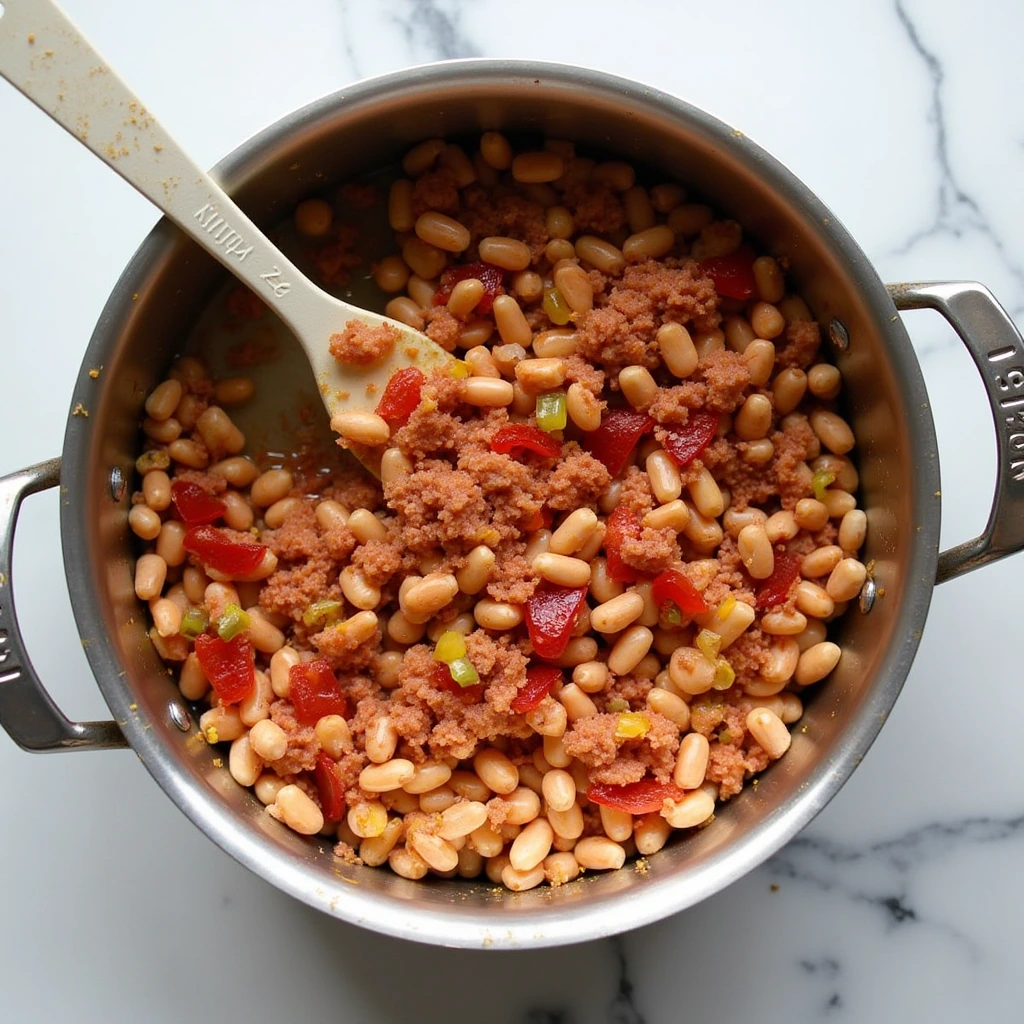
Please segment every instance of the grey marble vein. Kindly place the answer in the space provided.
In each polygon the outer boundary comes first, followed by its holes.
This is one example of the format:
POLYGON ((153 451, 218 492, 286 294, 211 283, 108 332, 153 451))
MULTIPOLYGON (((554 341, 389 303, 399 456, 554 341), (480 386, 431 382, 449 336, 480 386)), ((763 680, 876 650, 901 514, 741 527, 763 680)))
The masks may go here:
POLYGON ((348 0, 339 0, 339 4, 343 36, 342 43, 345 56, 349 63, 352 77, 357 79, 365 76, 362 68, 357 50, 352 41, 354 33, 353 31, 351 13, 348 0))
POLYGON ((411 49, 418 43, 429 55, 430 59, 442 60, 481 56, 481 51, 463 30, 457 5, 443 4, 437 0, 407 0, 403 5, 409 12, 407 16, 392 15, 392 22, 398 25, 411 49))
POLYGON ((1011 311, 1014 316, 1024 314, 1024 269, 1013 260, 1006 244, 974 197, 965 190, 954 171, 950 155, 950 143, 944 101, 945 70, 937 54, 926 46, 915 21, 907 11, 905 0, 895 0, 895 13, 914 53, 924 64, 931 86, 931 96, 928 120, 934 130, 934 151, 939 173, 939 178, 932 223, 914 232, 893 252, 903 256, 925 240, 944 233, 960 239, 967 231, 976 231, 986 238, 997 256, 1019 288, 1016 303, 1011 311))
POLYGON ((908 924, 926 925, 960 944, 974 961, 979 955, 977 944, 960 930, 914 904, 911 891, 915 870, 962 847, 1024 838, 1024 814, 1004 818, 978 817, 928 824, 897 837, 862 846, 856 846, 810 835, 800 835, 767 863, 768 871, 776 877, 814 886, 822 891, 839 893, 855 903, 878 910, 889 930, 908 924))
MULTIPOLYGON (((646 1024, 646 1019, 636 1005, 636 991, 631 975, 630 965, 623 935, 608 939, 607 943, 615 963, 615 990, 608 1008, 606 1018, 607 1024, 646 1024)), ((578 1024, 570 1008, 537 1006, 528 1009, 523 1019, 523 1024, 578 1024)))
POLYGON ((820 1016, 827 1016, 843 1009, 844 1001, 839 988, 839 983, 843 973, 840 962, 833 956, 821 956, 814 959, 803 959, 798 963, 809 981, 816 984, 824 993, 820 1007, 820 1016))
POLYGON ((636 1006, 634 988, 630 973, 630 967, 623 938, 619 936, 609 940, 617 962, 618 972, 617 991, 610 1006, 608 1018, 609 1024, 645 1024, 645 1019, 636 1006))

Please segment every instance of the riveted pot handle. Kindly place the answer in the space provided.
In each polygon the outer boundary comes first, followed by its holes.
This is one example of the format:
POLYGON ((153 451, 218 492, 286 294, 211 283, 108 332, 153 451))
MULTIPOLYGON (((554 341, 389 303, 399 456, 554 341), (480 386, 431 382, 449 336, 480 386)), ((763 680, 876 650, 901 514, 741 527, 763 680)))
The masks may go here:
POLYGON ((1024 341, 1011 319, 987 288, 976 282, 895 283, 887 287, 898 310, 929 308, 940 312, 963 340, 980 372, 990 402, 997 436, 998 462, 996 488, 988 522, 982 535, 939 554, 936 582, 942 582, 1024 549, 1024 341))
POLYGON ((26 496, 59 485, 61 460, 54 459, 0 478, 0 725, 21 748, 34 752, 46 752, 82 749, 107 749, 127 746, 119 727, 113 721, 77 723, 69 721, 54 703, 40 681, 25 650, 15 611, 12 586, 12 556, 15 528, 22 501, 26 496))

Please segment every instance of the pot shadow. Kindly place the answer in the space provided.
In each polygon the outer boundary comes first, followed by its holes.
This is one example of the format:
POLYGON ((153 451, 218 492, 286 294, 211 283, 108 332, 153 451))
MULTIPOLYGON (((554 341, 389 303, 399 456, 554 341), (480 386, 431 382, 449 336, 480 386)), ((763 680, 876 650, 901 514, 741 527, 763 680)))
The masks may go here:
POLYGON ((512 951, 452 949, 424 945, 377 934, 333 919, 286 896, 274 892, 279 913, 289 918, 287 932, 306 935, 305 954, 315 958, 314 973, 335 976, 340 998, 338 1020, 379 1024, 417 1020, 425 1023, 486 1020, 490 1024, 566 1024, 605 1019, 616 988, 615 951, 607 940, 556 948, 512 951))

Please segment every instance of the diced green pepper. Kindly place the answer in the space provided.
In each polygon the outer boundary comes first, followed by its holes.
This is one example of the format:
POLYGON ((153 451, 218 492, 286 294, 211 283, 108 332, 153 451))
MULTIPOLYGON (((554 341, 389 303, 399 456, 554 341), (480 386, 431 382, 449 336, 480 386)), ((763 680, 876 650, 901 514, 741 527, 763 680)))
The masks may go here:
POLYGON ((453 680, 461 687, 468 687, 479 683, 479 674, 471 661, 466 657, 461 657, 456 659, 449 664, 449 670, 453 680))
POLYGON ((312 604, 305 609, 302 618, 305 625, 310 628, 326 628, 338 620, 342 616, 343 606, 341 602, 333 599, 323 599, 312 604))
POLYGON ((204 632, 209 624, 209 616, 204 608, 192 606, 183 615, 179 629, 180 634, 190 640, 204 632))
POLYGON ((709 663, 715 664, 721 645, 721 636, 713 631, 706 629, 702 629, 696 638, 695 643, 709 663))
POLYGON ((715 673, 712 685, 713 689, 718 690, 728 690, 733 684, 735 680, 735 672, 729 662, 724 658, 719 658, 715 666, 715 673))
POLYGON ((559 326, 563 326, 569 322, 573 315, 573 311, 557 287, 553 287, 545 290, 542 305, 544 311, 552 322, 559 326))
POLYGON ((823 470, 819 470, 813 474, 812 481, 812 487, 815 498, 819 501, 823 501, 827 488, 835 481, 836 477, 835 473, 823 470))
POLYGON ((218 636, 225 641, 230 641, 249 628, 251 620, 249 615, 237 605, 229 604, 219 619, 217 625, 218 636))

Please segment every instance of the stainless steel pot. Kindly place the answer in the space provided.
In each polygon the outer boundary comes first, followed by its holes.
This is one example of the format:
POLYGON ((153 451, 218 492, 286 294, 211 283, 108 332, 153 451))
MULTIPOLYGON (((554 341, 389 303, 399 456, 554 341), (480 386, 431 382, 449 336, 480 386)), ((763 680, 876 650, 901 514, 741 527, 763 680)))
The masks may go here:
POLYGON ((771 252, 788 257, 797 286, 827 330, 843 376, 858 444, 862 505, 867 509, 873 580, 839 627, 842 663, 812 701, 787 757, 721 810, 712 825, 651 857, 647 874, 623 870, 556 888, 512 894, 462 882, 413 883, 384 871, 338 864, 328 842, 307 841, 279 825, 214 760, 145 634, 146 613, 133 593, 133 546, 127 516, 142 404, 225 273, 164 221, 153 230, 129 264, 102 313, 82 367, 105 366, 98 381, 83 372, 71 403, 87 405, 90 416, 69 416, 63 457, 0 479, 0 587, 10 583, 13 535, 21 499, 31 493, 61 484, 61 531, 68 582, 86 654, 115 722, 70 723, 49 698, 25 652, 8 586, 0 592, 0 723, 25 750, 42 751, 131 747, 181 810, 230 855, 278 887, 330 915, 388 934, 439 944, 473 947, 540 947, 596 938, 660 919, 706 898, 755 867, 803 828, 841 787, 878 733, 906 678, 921 635, 934 584, 1024 547, 1024 344, 1009 318, 981 284, 885 285, 829 210, 783 167, 741 134, 679 100, 631 82, 571 67, 510 61, 465 61, 422 67, 362 83, 312 104, 264 131, 217 165, 216 176, 258 223, 271 226, 312 190, 387 163, 414 141, 496 128, 576 139, 653 165, 699 189, 738 220, 771 252), (933 421, 920 369, 896 309, 934 307, 952 323, 978 366, 995 419, 999 456, 994 505, 983 536, 939 555, 939 470, 933 421))

